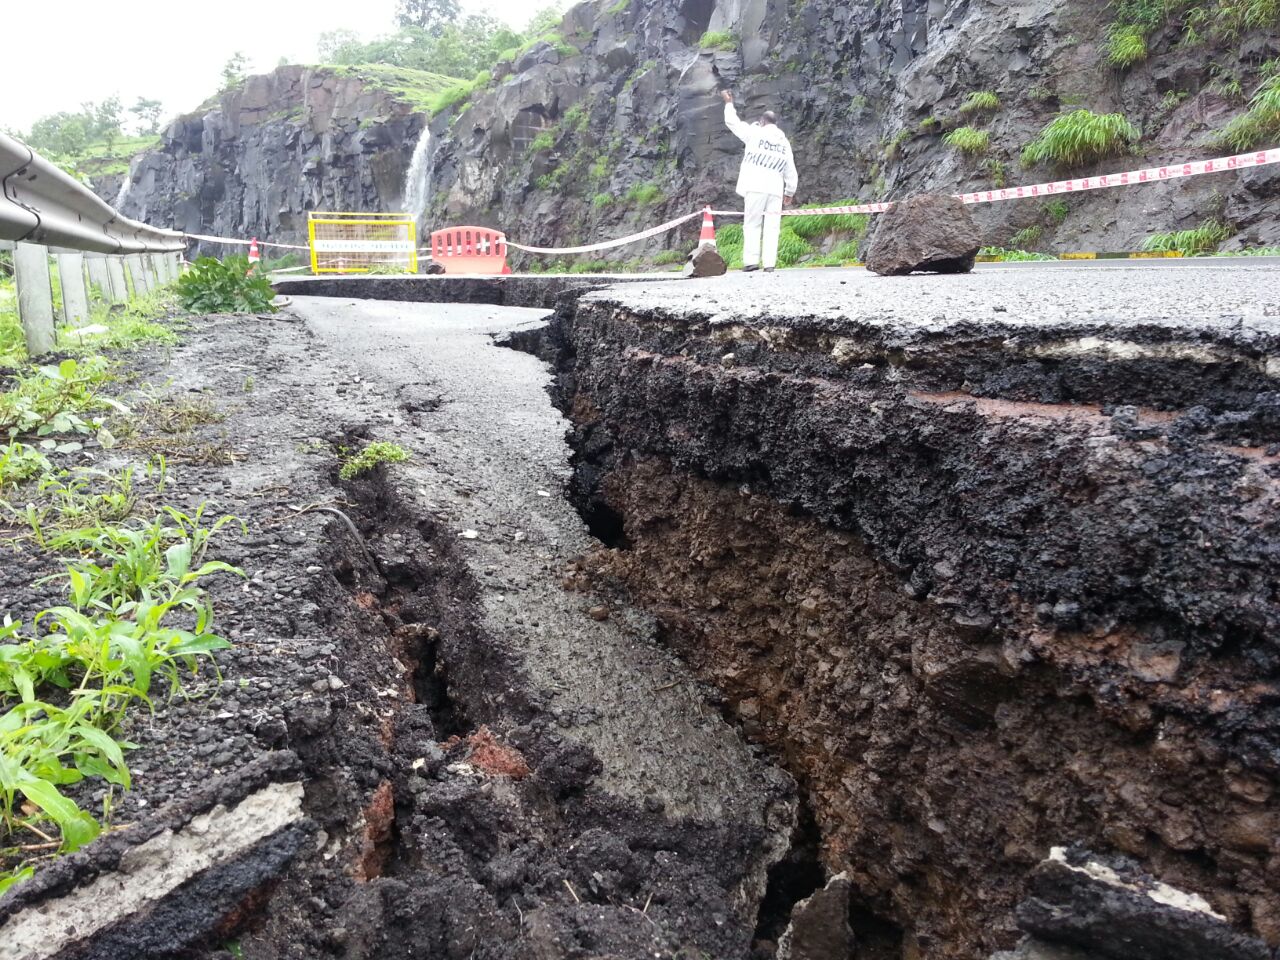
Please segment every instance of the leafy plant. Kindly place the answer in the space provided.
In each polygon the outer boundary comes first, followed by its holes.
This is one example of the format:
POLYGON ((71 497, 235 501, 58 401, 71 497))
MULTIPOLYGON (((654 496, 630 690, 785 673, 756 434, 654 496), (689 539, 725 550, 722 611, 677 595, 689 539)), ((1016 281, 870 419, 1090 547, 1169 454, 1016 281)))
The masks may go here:
POLYGON ((1218 220, 1210 219, 1204 221, 1195 228, 1179 231, 1153 234, 1145 239, 1142 246, 1143 251, 1160 252, 1178 252, 1185 256, 1189 256, 1216 251, 1219 245, 1231 235, 1232 231, 1230 227, 1218 220))
POLYGON ((990 139, 988 132, 964 125, 951 131, 943 137, 944 142, 966 154, 980 154, 988 151, 990 139))
POLYGON ((6 447, 0 447, 0 491, 35 478, 50 471, 51 466, 47 458, 37 450, 12 440, 6 447))
POLYGON ((595 195, 592 199, 592 206, 597 209, 603 208, 611 205, 615 202, 615 198, 610 194, 601 192, 595 195))
POLYGON ((1009 244, 1012 249, 1023 249, 1035 246, 1041 239, 1044 229, 1037 224, 1032 224, 1017 231, 1010 239, 1009 244))
POLYGON ((552 149, 555 145, 555 132, 552 130, 543 130, 531 141, 528 150, 529 154, 532 154, 552 149))
POLYGON ((997 95, 990 91, 977 91, 969 94, 967 98, 959 108, 959 113, 964 114, 983 112, 994 112, 1000 109, 1001 103, 997 95))
POLYGON ((102 394, 101 387, 110 377, 108 361, 102 357, 93 357, 83 361, 67 359, 56 365, 35 367, 16 376, 13 387, 0 395, 0 429, 7 430, 10 437, 33 435, 41 437, 66 433, 91 433, 99 429, 104 421, 101 417, 87 419, 81 415, 109 409, 127 413, 128 407, 102 394))
POLYGON ((363 473, 370 471, 383 464, 400 463, 409 460, 409 453, 397 444, 383 441, 375 441, 365 446, 359 453, 344 459, 339 474, 341 480, 350 480, 363 473))
POLYGON ((274 292, 267 277, 255 270, 250 272, 247 257, 233 256, 221 261, 211 257, 200 257, 191 268, 179 278, 176 285, 179 299, 183 308, 193 313, 245 313, 274 312, 274 292))
POLYGON ((709 31, 704 33, 699 42, 699 48, 706 50, 715 50, 729 52, 736 51, 738 44, 738 40, 732 33, 725 31, 709 31))
POLYGON ((661 250, 653 258, 653 263, 658 266, 670 265, 674 264, 683 263, 686 259, 686 255, 677 250, 661 250))
POLYGON ((1003 188, 1006 183, 1007 168, 1004 162, 997 158, 988 158, 985 164, 992 181, 992 185, 998 189, 1003 188))
POLYGON ((1140 131, 1120 113, 1096 114, 1086 108, 1060 115, 1048 123, 1037 138, 1024 148, 1021 155, 1022 162, 1026 167, 1049 161, 1064 167, 1076 166, 1106 157, 1120 152, 1139 139, 1140 131))

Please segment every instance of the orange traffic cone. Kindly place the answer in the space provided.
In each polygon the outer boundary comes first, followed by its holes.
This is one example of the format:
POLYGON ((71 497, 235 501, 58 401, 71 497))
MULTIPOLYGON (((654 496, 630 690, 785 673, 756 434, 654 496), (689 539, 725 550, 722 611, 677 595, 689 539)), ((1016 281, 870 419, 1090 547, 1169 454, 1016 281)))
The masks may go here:
POLYGON ((709 245, 714 248, 717 247, 714 222, 710 205, 704 207, 701 233, 699 242, 699 246, 709 245))
POLYGON ((251 239, 248 255, 248 261, 251 269, 260 262, 260 253, 257 239, 255 237, 251 239))

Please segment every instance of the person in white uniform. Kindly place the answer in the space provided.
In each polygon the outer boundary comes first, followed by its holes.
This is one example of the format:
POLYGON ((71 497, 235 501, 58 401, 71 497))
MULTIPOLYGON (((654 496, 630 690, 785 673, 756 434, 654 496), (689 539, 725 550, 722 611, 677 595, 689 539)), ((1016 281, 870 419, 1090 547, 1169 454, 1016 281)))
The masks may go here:
POLYGON ((736 190, 744 198, 745 208, 743 270, 755 271, 762 265, 766 272, 773 272, 777 263, 782 208, 793 201, 798 185, 798 176, 789 140, 776 124, 776 117, 772 111, 765 112, 756 124, 748 124, 738 117, 731 92, 723 91, 726 125, 746 146, 736 190))

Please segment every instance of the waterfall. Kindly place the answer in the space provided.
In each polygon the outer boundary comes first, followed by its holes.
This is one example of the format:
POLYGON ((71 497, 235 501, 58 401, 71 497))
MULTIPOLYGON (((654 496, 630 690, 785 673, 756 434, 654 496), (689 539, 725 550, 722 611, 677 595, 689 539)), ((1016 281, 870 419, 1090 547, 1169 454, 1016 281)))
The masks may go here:
POLYGON ((123 205, 127 198, 131 184, 131 170, 124 175, 124 176, 113 205, 114 209, 119 213, 123 213, 123 205))
POLYGON ((410 164, 406 174, 403 192, 406 211, 421 225, 420 220, 431 197, 431 134, 428 126, 424 126, 412 155, 410 164))

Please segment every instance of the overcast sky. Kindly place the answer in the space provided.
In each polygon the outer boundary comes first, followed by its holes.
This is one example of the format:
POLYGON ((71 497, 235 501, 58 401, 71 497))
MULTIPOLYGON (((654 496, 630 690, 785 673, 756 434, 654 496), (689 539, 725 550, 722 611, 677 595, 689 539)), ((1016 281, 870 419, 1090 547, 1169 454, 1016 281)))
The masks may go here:
MULTIPOLYGON (((0 128, 25 130, 39 116, 119 94, 127 110, 140 96, 163 101, 167 118, 192 109, 218 89, 222 65, 238 50, 250 59, 251 72, 268 72, 284 57, 290 62, 314 63, 317 37, 323 32, 347 27, 369 38, 394 29, 395 0, 214 0, 202 3, 179 3, 172 0, 46 0, 30 3, 1 0, 0 27, 6 80, 0 87, 0 128)), ((463 12, 487 11, 520 27, 548 0, 462 0, 463 12)))

